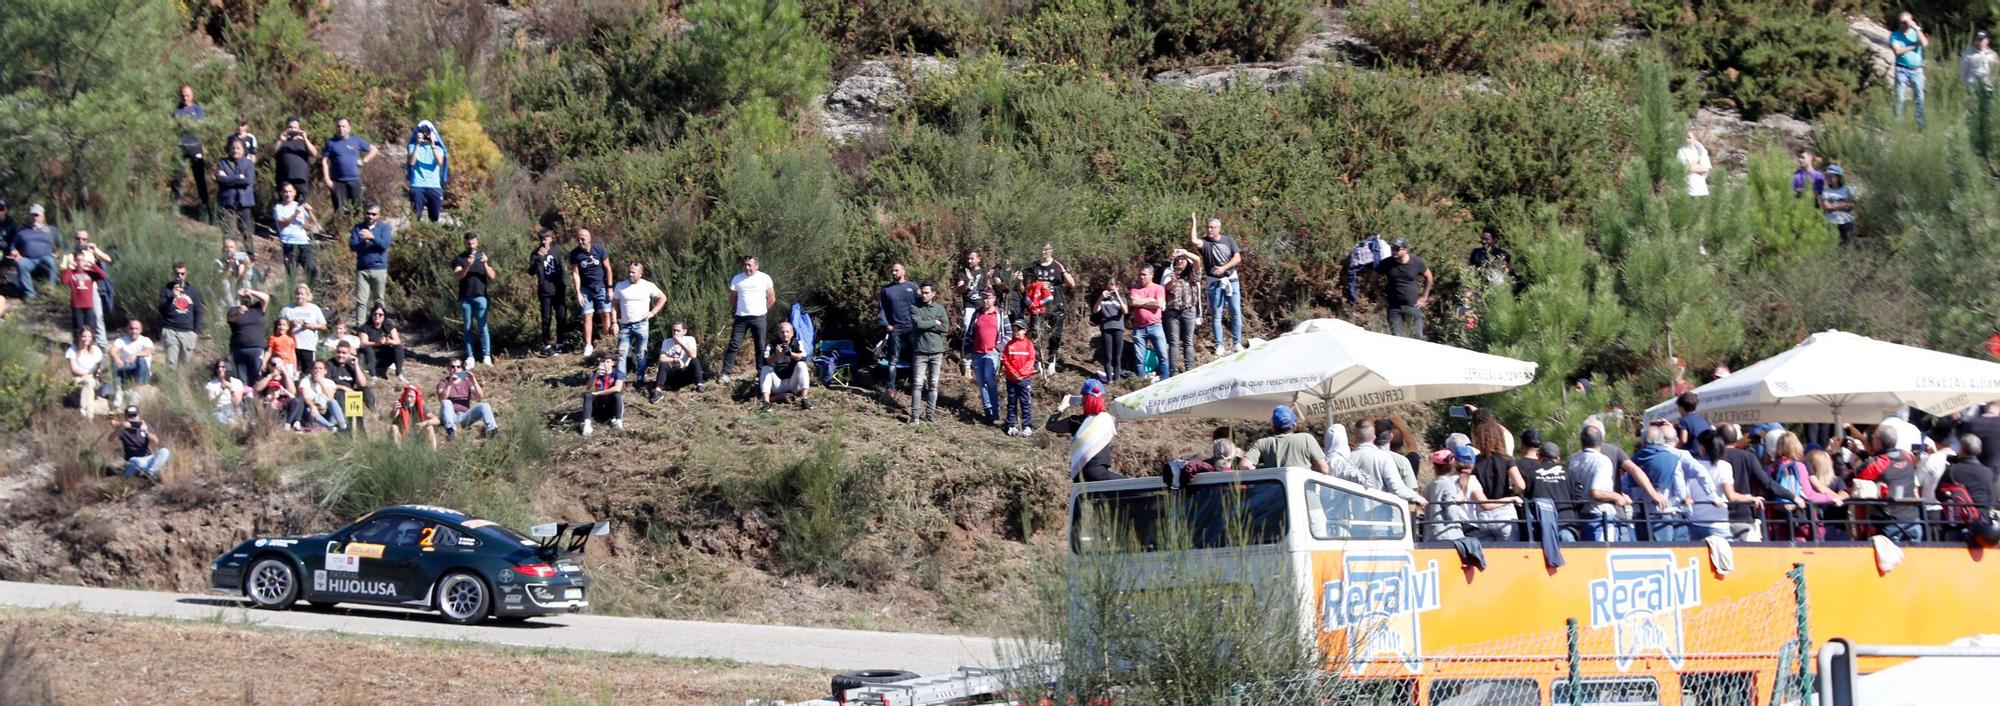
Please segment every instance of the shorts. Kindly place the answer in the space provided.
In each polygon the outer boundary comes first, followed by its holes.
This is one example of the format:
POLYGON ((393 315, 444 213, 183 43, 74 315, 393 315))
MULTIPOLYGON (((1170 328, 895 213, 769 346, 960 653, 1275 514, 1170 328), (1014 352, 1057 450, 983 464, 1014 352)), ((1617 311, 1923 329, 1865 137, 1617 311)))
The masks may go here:
POLYGON ((583 295, 582 310, 585 315, 601 313, 609 313, 613 311, 611 297, 601 289, 593 293, 583 295))

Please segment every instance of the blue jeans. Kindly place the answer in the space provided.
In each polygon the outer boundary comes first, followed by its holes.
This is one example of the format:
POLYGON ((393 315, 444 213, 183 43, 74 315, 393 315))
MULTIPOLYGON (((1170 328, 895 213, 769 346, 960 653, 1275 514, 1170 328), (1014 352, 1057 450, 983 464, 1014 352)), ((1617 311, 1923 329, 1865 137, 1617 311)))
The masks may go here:
POLYGON ((974 377, 979 388, 984 420, 990 423, 997 420, 999 416, 1000 396, 996 375, 999 359, 998 350, 978 355, 971 360, 974 377))
POLYGON ((441 188, 423 187, 411 187, 411 194, 412 209, 411 213, 412 219, 423 218, 435 223, 439 220, 443 201, 443 192, 441 188))
POLYGON ((150 356, 137 358, 131 366, 115 369, 115 377, 122 383, 128 382, 142 385, 151 383, 151 376, 150 356))
POLYGON ((330 429, 336 428, 344 430, 348 427, 344 412, 344 407, 338 400, 328 400, 323 406, 316 408, 308 405, 307 410, 315 424, 330 429))
POLYGON ((650 329, 648 321, 620 324, 617 337, 618 359, 617 369, 622 373, 626 373, 626 379, 632 381, 642 380, 647 369, 648 357, 647 352, 650 341, 650 329), (628 367, 628 357, 631 363, 628 367))
POLYGON ((459 300, 459 307, 462 318, 462 335, 465 355, 468 360, 477 360, 490 357, 491 350, 488 323, 489 301, 487 297, 482 296, 459 300), (478 344, 475 352, 475 340, 478 344))
POLYGON ((1008 381, 1005 427, 1011 428, 1015 427, 1018 420, 1020 426, 1030 428, 1034 427, 1032 397, 1032 378, 1016 381, 1008 381))
POLYGON ((33 280, 33 273, 46 269, 48 282, 53 285, 57 283, 58 259, 52 254, 34 258, 24 257, 16 261, 16 284, 22 290, 24 299, 34 300, 38 295, 33 280))
MULTIPOLYGON (((1133 331, 1135 340, 1141 350, 1151 350, 1156 357, 1157 368, 1153 372, 1164 378, 1169 375, 1167 344, 1164 323, 1156 323, 1151 325, 1137 328, 1133 331)), ((1136 369, 1143 368, 1144 354, 1139 353, 1140 360, 1132 366, 1136 369)))
POLYGON ((1691 534, 1684 515, 1676 514, 1653 515, 1647 522, 1648 534, 1648 541, 1656 543, 1691 541, 1691 534))
POLYGON ((1424 318, 1422 309, 1416 306, 1392 307, 1388 312, 1388 320, 1392 335, 1422 339, 1424 338, 1424 318))
POLYGON ((1633 525, 1629 522, 1611 515, 1597 514, 1590 521, 1590 530, 1593 541, 1602 542, 1632 542, 1634 537, 1633 525))
POLYGON ((454 430, 463 423, 469 423, 475 421, 483 421, 489 430, 497 430, 497 422, 492 408, 487 402, 479 402, 472 405, 464 412, 457 412, 456 404, 448 400, 443 400, 441 406, 441 421, 446 430, 454 430))
POLYGON ((1894 70, 1894 90, 1895 94, 1894 115, 1899 123, 1903 114, 1904 104, 1913 90, 1914 94, 1916 121, 1920 128, 1925 124, 1925 79, 1922 67, 1910 68, 1898 66, 1894 70))
POLYGON ((136 475, 141 474, 158 481, 160 469, 164 468, 169 460, 171 455, 169 449, 161 448, 154 451, 153 455, 136 457, 126 459, 122 477, 128 479, 136 475))
POLYGON ((1924 541, 1924 534, 1922 525, 1916 522, 1893 522, 1879 526, 1879 534, 1896 542, 1917 542, 1924 541))
POLYGON ((1219 350, 1223 344, 1223 321, 1226 303, 1234 345, 1241 346, 1243 341, 1241 319, 1242 314, 1240 280, 1233 274, 1227 277, 1207 279, 1207 292, 1209 308, 1212 318, 1211 324, 1213 341, 1219 350))

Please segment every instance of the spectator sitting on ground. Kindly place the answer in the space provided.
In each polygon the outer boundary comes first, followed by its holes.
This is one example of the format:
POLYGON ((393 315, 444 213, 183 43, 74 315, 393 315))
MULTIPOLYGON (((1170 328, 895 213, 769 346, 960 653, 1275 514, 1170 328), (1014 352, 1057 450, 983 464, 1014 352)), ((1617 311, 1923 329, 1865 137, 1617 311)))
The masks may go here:
POLYGON ((100 311, 98 307, 97 284, 107 277, 105 271, 91 260, 88 255, 81 257, 65 254, 60 259, 61 268, 58 277, 70 294, 69 321, 73 339, 84 329, 97 333, 100 311))
POLYGON ((1280 405, 1273 409, 1271 420, 1273 433, 1253 443, 1246 455, 1249 465, 1254 468, 1307 468, 1324 474, 1329 472, 1329 464, 1319 443, 1312 435, 1298 430, 1298 418, 1290 406, 1280 405))
POLYGON ((343 346, 336 346, 332 363, 328 368, 328 376, 335 381, 342 391, 338 396, 344 410, 346 395, 358 390, 362 396, 364 405, 372 408, 372 394, 370 390, 370 373, 358 360, 353 349, 343 346))
POLYGON ((216 420, 222 424, 237 425, 242 421, 245 402, 250 396, 248 387, 239 379, 232 375, 232 366, 229 360, 223 359, 216 361, 212 369, 212 377, 204 386, 205 394, 214 407, 213 413, 216 420))
POLYGON ((760 383, 762 402, 761 411, 771 411, 775 398, 783 398, 796 395, 800 408, 810 410, 812 406, 808 398, 810 387, 810 366, 805 364, 807 354, 789 322, 780 322, 779 327, 779 338, 771 343, 765 356, 767 363, 760 371, 760 383))
POLYGON ((96 400, 111 398, 113 390, 104 373, 104 350, 97 345, 94 330, 86 328, 77 335, 75 344, 66 349, 64 356, 72 384, 78 387, 78 405, 82 416, 92 417, 96 400))
POLYGON ((485 399, 483 388, 471 372, 465 369, 464 358, 453 357, 446 375, 438 384, 436 389, 440 402, 440 415, 448 439, 454 439, 458 428, 466 422, 477 420, 484 423, 483 436, 490 437, 501 431, 493 408, 485 399))
POLYGON ((124 409, 125 424, 111 435, 120 445, 124 463, 122 477, 129 479, 136 475, 143 476, 157 483, 171 456, 170 451, 160 445, 160 440, 148 423, 141 418, 139 409, 135 406, 129 406, 124 409))
POLYGON ((54 228, 47 224, 45 208, 37 202, 29 207, 30 220, 28 225, 13 232, 9 244, 9 256, 14 262, 16 269, 16 284, 25 300, 34 300, 38 295, 33 278, 36 273, 46 271, 49 284, 56 283, 60 268, 56 254, 60 239, 54 228))
POLYGON ((588 379, 583 401, 581 436, 588 437, 593 434, 593 421, 599 417, 607 417, 613 428, 620 431, 624 429, 623 416, 624 408, 625 374, 609 359, 600 359, 595 373, 588 379))
POLYGON ((656 380, 649 396, 649 402, 657 402, 662 392, 670 386, 692 384, 697 393, 705 392, 704 373, 698 353, 698 342, 690 335, 686 322, 676 321, 670 326, 670 336, 663 340, 658 357, 659 366, 656 380))
MULTIPOLYGON (((936 291, 934 285, 926 284, 919 288, 920 303, 911 309, 911 315, 914 347, 910 422, 934 421, 936 406, 936 395, 940 382, 943 360, 947 347, 945 341, 949 328, 949 315, 944 306, 936 301, 936 291)), ((986 276, 974 278, 990 283, 990 270, 986 276)), ((971 364, 969 360, 965 362, 968 372, 971 364)), ((985 296, 982 290, 977 296, 985 296)))
POLYGON ((172 267, 173 278, 162 288, 157 301, 156 310, 162 322, 162 341, 166 350, 166 363, 171 366, 179 366, 184 359, 192 362, 199 334, 202 329, 204 308, 197 288, 188 281, 186 263, 176 262, 172 267))
POLYGON ((1030 437, 1034 426, 1032 397, 1033 393, 1032 383, 1037 371, 1036 347, 1024 328, 1014 330, 1012 338, 1003 349, 1003 370, 1007 383, 1006 419, 1004 425, 1009 436, 1030 437))
POLYGON ((326 429, 347 429, 349 425, 342 400, 346 394, 354 394, 358 391, 340 384, 329 376, 329 368, 326 361, 315 361, 310 374, 299 386, 302 399, 302 408, 315 424, 326 429))
POLYGON ((404 436, 412 433, 417 429, 422 429, 428 438, 429 445, 433 450, 438 447, 436 430, 442 423, 430 410, 425 402, 420 388, 411 384, 404 384, 398 395, 391 426, 392 436, 399 446, 404 436))
POLYGON ((282 363, 273 357, 266 361, 261 378, 250 385, 251 391, 259 406, 280 414, 285 427, 296 431, 298 423, 305 413, 305 405, 299 398, 297 384, 282 363))
POLYGON ((253 288, 258 277, 251 253, 245 250, 236 239, 224 239, 222 257, 216 260, 219 275, 225 288, 253 288))
POLYGON ((152 361, 155 349, 153 341, 144 334, 143 323, 137 319, 130 319, 127 323, 125 335, 114 341, 110 349, 114 375, 121 389, 127 385, 150 385, 152 381, 152 361))
POLYGON ((392 370, 396 381, 407 384, 404 367, 406 352, 399 326, 390 320, 384 308, 378 306, 371 309, 363 323, 355 330, 361 340, 358 350, 367 372, 371 375, 386 375, 385 368, 392 370))

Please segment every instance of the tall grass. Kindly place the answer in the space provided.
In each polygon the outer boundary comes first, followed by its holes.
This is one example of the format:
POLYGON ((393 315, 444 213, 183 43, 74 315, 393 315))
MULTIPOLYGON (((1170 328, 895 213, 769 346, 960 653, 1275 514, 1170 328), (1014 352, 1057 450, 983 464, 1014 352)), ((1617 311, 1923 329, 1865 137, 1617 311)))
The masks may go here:
POLYGON ((351 437, 344 434, 329 441, 328 451, 307 465, 307 476, 320 485, 320 506, 340 518, 355 517, 388 505, 412 503, 441 504, 516 528, 534 524, 538 517, 533 501, 546 478, 543 462, 549 450, 538 412, 526 401, 500 418, 504 432, 491 439, 473 440, 474 432, 462 428, 459 440, 432 451, 420 438, 408 438, 400 445, 389 442, 378 429, 373 436, 351 437))

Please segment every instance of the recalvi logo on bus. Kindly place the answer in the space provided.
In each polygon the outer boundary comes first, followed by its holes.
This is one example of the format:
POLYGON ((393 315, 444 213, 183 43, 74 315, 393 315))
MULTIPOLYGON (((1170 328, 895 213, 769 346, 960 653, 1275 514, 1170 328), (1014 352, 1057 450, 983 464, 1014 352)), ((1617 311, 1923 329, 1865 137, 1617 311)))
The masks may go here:
POLYGON ((1683 611, 1700 606, 1700 580, 1699 559, 1690 559, 1685 567, 1677 566, 1674 552, 1665 550, 1615 550, 1607 552, 1607 578, 1592 580, 1589 585, 1591 629, 1613 628, 1617 666, 1621 671, 1629 669, 1636 658, 1652 653, 1665 657, 1676 670, 1682 667, 1685 651, 1683 611))
POLYGON ((1411 673, 1422 672, 1420 613, 1440 608, 1438 563, 1432 560, 1424 570, 1417 570, 1409 553, 1347 553, 1342 558, 1342 578, 1324 583, 1322 595, 1322 630, 1326 632, 1345 630, 1351 671, 1361 673, 1372 663, 1383 661, 1399 662, 1411 673))

